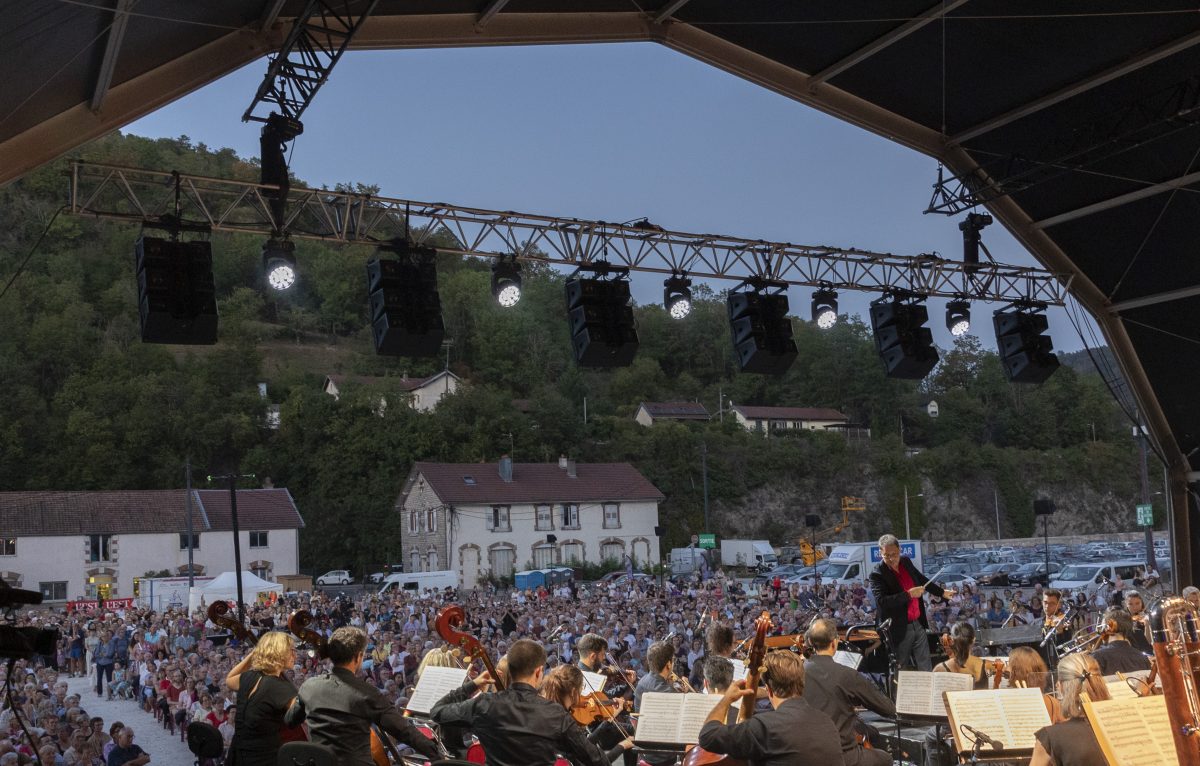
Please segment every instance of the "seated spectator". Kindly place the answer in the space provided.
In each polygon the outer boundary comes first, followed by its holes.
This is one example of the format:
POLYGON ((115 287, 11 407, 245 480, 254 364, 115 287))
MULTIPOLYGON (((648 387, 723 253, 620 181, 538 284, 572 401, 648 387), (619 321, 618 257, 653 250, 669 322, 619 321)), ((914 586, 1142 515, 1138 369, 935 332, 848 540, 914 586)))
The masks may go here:
POLYGON ((143 766, 150 762, 150 756, 139 746, 132 743, 134 733, 131 728, 125 727, 119 733, 116 740, 116 746, 110 751, 105 766, 143 766))

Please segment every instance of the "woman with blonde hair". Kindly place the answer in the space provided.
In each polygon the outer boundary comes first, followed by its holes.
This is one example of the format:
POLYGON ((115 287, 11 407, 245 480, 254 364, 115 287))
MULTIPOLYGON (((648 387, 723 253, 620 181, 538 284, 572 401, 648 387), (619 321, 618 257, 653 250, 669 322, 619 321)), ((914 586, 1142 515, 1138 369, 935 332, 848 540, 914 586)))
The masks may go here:
POLYGON ((1057 686, 1061 700, 1063 721, 1041 729, 1036 734, 1036 742, 1030 766, 1092 766, 1105 763, 1105 757, 1085 713, 1082 697, 1085 693, 1093 701, 1110 699, 1109 692, 1095 660, 1088 654, 1074 654, 1061 659, 1057 672, 1057 686))
MULTIPOLYGON (((558 665, 545 674, 538 689, 539 695, 543 698, 561 705, 569 712, 580 704, 584 680, 582 670, 574 665, 558 665)), ((626 737, 604 753, 607 761, 612 762, 633 746, 633 739, 626 737)), ((620 708, 614 708, 614 715, 620 708)), ((595 741, 589 735, 589 740, 595 741)))
POLYGON ((259 639, 256 646, 228 674, 225 681, 227 687, 237 693, 235 730, 230 749, 230 761, 237 766, 274 766, 282 742, 281 733, 284 714, 297 694, 296 688, 282 676, 284 671, 292 668, 295 662, 295 652, 291 637, 284 632, 269 632, 259 639))

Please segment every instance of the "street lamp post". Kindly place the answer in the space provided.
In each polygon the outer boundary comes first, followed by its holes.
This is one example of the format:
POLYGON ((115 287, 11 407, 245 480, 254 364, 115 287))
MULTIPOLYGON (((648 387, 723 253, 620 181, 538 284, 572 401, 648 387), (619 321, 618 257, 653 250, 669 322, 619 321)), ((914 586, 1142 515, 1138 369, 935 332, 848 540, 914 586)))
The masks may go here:
MULTIPOLYGON (((909 494, 906 484, 904 487, 904 504, 905 526, 905 539, 912 539, 910 524, 909 503, 909 494)), ((918 493, 912 497, 923 498, 923 493, 918 493)))

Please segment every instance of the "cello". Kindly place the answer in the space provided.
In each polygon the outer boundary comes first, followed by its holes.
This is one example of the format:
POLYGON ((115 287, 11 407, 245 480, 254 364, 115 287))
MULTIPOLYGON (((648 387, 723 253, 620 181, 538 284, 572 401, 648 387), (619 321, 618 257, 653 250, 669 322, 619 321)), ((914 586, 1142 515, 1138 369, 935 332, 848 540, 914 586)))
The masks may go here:
MULTIPOLYGON (((291 633, 305 642, 317 652, 318 656, 323 659, 327 658, 327 643, 325 637, 309 627, 314 618, 307 610, 297 610, 288 618, 288 628, 291 633)), ((370 749, 372 759, 377 766, 389 766, 393 763, 400 763, 404 762, 388 737, 378 730, 377 726, 372 724, 370 732, 370 749)))
POLYGON ((470 659, 480 661, 491 676, 498 690, 503 690, 507 685, 504 678, 499 674, 490 656, 476 637, 457 628, 465 621, 465 613, 462 607, 454 603, 441 609, 435 619, 435 628, 440 637, 450 645, 461 648, 470 659))
MULTIPOLYGON (((747 672, 745 688, 757 690, 760 682, 766 650, 767 633, 773 625, 768 612, 764 611, 756 621, 754 638, 750 648, 746 664, 747 672)), ((745 761, 728 756, 707 751, 697 745, 687 751, 683 761, 683 766, 745 766, 745 761)), ((738 716, 738 723, 745 723, 753 714, 757 698, 749 697, 742 700, 738 716)))

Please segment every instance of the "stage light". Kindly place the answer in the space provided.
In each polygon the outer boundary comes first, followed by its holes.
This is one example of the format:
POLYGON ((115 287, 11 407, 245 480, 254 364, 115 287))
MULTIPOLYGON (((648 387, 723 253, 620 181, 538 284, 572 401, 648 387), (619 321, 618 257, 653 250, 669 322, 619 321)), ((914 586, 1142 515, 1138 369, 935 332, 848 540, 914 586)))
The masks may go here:
POLYGON ((837 323, 838 315, 838 309, 837 292, 827 288, 823 288, 813 293, 812 304, 812 319, 820 329, 825 330, 832 328, 837 323))
POLYGON ((565 287, 566 302, 573 352, 578 364, 585 367, 622 367, 631 365, 639 345, 630 299, 629 268, 615 267, 601 260, 582 267, 567 280, 565 287), (593 276, 581 276, 579 272, 590 272, 593 276))
POLYGON ((675 319, 683 319, 691 312, 691 294, 690 287, 692 283, 684 274, 675 274, 664 281, 664 305, 671 317, 675 319))
POLYGON ((922 380, 939 361, 938 351, 934 348, 931 330, 924 326, 928 319, 928 312, 922 297, 914 294, 904 294, 895 293, 885 295, 871 304, 870 313, 876 346, 888 377, 903 379, 922 380))
POLYGON ((1054 353, 1052 339, 1043 334, 1048 331, 1048 320, 1043 312, 1046 306, 1034 304, 994 312, 994 324, 998 349, 1006 375, 1010 381, 1017 383, 1042 383, 1059 368, 1060 362, 1054 353))
POLYGON ((954 337, 964 336, 970 329, 970 306, 967 300, 955 300, 948 303, 946 309, 946 327, 954 337))
POLYGON ((979 213, 969 213, 964 221, 958 225, 963 237, 963 261, 968 272, 973 272, 978 268, 982 229, 994 222, 991 215, 979 213))
POLYGON ((788 310, 789 304, 786 292, 787 284, 756 277, 747 280, 729 293, 727 300, 732 341, 739 369, 744 372, 762 374, 783 375, 798 355, 788 310), (772 294, 766 290, 776 290, 772 294))
POLYGON ((296 280, 296 262, 294 254, 295 246, 289 239, 271 237, 263 246, 263 269, 268 285, 278 291, 283 291, 292 287, 296 280))
POLYGON ((521 269, 514 256, 501 256, 492 264, 491 275, 491 285, 493 294, 500 306, 507 308, 513 307, 520 301, 522 284, 521 269))

